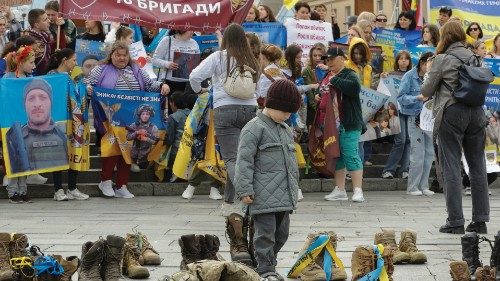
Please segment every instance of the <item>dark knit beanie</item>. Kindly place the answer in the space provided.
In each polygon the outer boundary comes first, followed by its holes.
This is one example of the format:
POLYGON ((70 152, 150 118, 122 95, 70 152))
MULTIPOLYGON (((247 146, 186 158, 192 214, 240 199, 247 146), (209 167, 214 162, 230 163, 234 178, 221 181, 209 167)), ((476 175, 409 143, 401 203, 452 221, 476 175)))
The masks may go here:
POLYGON ((282 111, 292 113, 294 113, 298 111, 302 103, 302 97, 299 92, 295 84, 287 79, 278 79, 273 82, 268 90, 266 100, 265 107, 282 111))
POLYGON ((33 91, 31 90, 39 89, 47 93, 49 97, 51 102, 52 102, 53 98, 52 88, 50 84, 44 80, 40 78, 34 78, 25 86, 24 91, 24 96, 23 101, 26 102, 26 98, 29 92, 33 91))

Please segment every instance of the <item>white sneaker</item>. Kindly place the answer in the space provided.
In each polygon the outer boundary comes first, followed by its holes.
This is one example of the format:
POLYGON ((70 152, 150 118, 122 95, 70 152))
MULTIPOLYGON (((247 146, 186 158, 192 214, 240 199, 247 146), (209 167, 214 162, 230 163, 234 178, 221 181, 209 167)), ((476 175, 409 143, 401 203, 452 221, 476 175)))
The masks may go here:
POLYGON ((407 191, 408 196, 409 195, 416 196, 422 196, 423 194, 423 192, 419 190, 415 191, 407 191))
POLYGON ((53 196, 54 201, 67 201, 69 200, 65 193, 63 189, 59 189, 56 193, 55 191, 54 198, 53 196))
POLYGON ((9 184, 9 180, 7 176, 4 176, 3 179, 3 187, 7 187, 9 184))
POLYGON ((131 166, 130 170, 135 173, 137 173, 141 171, 140 167, 136 164, 131 164, 131 166))
POLYGON ((407 172, 402 172, 401 178, 403 179, 407 179, 409 175, 409 173, 407 172))
POLYGON ((471 187, 466 187, 465 190, 465 195, 467 196, 471 196, 471 187))
POLYGON ((222 199, 222 195, 220 194, 219 189, 215 187, 211 187, 210 192, 209 198, 213 200, 220 200, 222 199))
POLYGON ((386 171, 388 172, 384 172, 382 175, 382 178, 387 179, 393 179, 394 177, 394 175, 390 172, 386 171))
POLYGON ((304 199, 304 197, 300 188, 298 190, 298 201, 300 201, 304 199))
POLYGON ((123 185, 120 189, 116 189, 114 192, 114 197, 119 198, 124 198, 128 199, 136 197, 131 193, 130 193, 125 185, 123 185))
POLYGON ((181 196, 185 199, 189 199, 188 200, 193 198, 194 193, 195 189, 195 187, 191 185, 188 185, 185 190, 182 194, 181 196))
POLYGON ((44 184, 46 183, 48 179, 38 174, 31 174, 33 175, 28 175, 26 181, 27 184, 33 184, 35 185, 40 184, 44 184))
POLYGON ((426 196, 431 196, 435 194, 434 192, 428 189, 426 189, 422 191, 422 194, 426 196))
POLYGON ((344 188, 344 190, 340 190, 337 185, 332 192, 324 197, 325 200, 330 201, 347 201, 348 199, 347 193, 346 192, 344 188))
POLYGON ((89 195, 85 194, 81 192, 77 189, 73 189, 75 190, 68 190, 67 193, 67 198, 70 200, 85 200, 89 199, 89 195))
POLYGON ((112 182, 111 180, 107 180, 103 182, 101 181, 98 186, 101 191, 102 191, 103 195, 107 196, 108 197, 113 197, 115 196, 115 192, 112 187, 112 182))
POLYGON ((356 187, 352 190, 354 191, 351 199, 353 202, 357 202, 360 203, 365 201, 363 194, 362 188, 356 187))
POLYGON ((492 195, 492 193, 490 189, 488 187, 488 195, 492 195))

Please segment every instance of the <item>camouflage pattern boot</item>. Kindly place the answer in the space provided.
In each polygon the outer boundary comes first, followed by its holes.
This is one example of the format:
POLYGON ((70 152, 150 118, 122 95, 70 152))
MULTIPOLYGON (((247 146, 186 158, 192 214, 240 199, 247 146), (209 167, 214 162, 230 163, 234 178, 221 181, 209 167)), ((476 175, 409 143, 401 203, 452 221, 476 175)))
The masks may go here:
POLYGON ((183 235, 178 241, 179 245, 181 249, 182 260, 180 266, 180 270, 187 270, 187 264, 192 263, 198 261, 202 259, 201 254, 201 247, 199 239, 200 238, 192 234, 188 235, 183 235))
POLYGON ((126 242, 130 244, 134 245, 139 249, 140 253, 139 261, 141 265, 161 265, 161 260, 160 256, 156 250, 152 246, 148 240, 146 236, 139 232, 135 234, 126 234, 126 242))
POLYGON ((8 233, 0 233, 0 281, 3 281, 12 280, 12 278, 14 273, 12 269, 11 270, 10 259, 10 253, 9 244, 10 246, 11 235, 8 233))
POLYGON ((122 271, 122 267, 121 263, 123 259, 123 254, 125 239, 121 237, 113 235, 108 235, 106 239, 105 248, 105 257, 103 266, 101 266, 101 274, 103 274, 103 281, 114 281, 123 280, 122 271))
POLYGON ((127 276, 132 279, 145 279, 150 276, 149 271, 146 267, 141 266, 139 263, 139 259, 140 253, 136 247, 135 249, 132 245, 125 243, 124 248, 124 252, 122 266, 123 274, 127 276))
POLYGON ((402 232, 401 233, 401 237, 399 246, 399 250, 402 252, 406 252, 410 255, 410 259, 409 263, 414 264, 422 264, 427 262, 427 258, 425 254, 419 251, 417 247, 416 246, 417 234, 415 231, 411 230, 406 230, 402 232))
POLYGON ((58 277, 57 278, 58 281, 71 281, 71 278, 73 275, 78 269, 80 265, 80 260, 76 256, 72 256, 68 257, 65 259, 60 255, 53 255, 54 259, 63 267, 64 271, 62 275, 58 277))
POLYGON ((240 262, 245 264, 249 266, 253 266, 252 258, 248 251, 248 247, 247 234, 244 230, 243 218, 240 214, 233 213, 226 218, 226 233, 228 234, 230 242, 230 252, 232 261, 240 262))
POLYGON ((452 281, 469 281, 471 280, 471 276, 468 267, 467 263, 464 261, 452 261, 450 264, 450 274, 452 278, 452 281))
POLYGON ((461 237, 462 251, 462 260, 468 264, 468 268, 471 275, 475 275, 474 274, 477 268, 482 266, 482 265, 479 259, 479 238, 476 232, 471 232, 473 233, 468 233, 461 237))
POLYGON ((203 259, 214 260, 220 260, 217 254, 219 251, 220 243, 219 239, 216 235, 212 235, 206 234, 204 237, 204 247, 202 247, 202 253, 201 255, 203 259))
POLYGON ((475 273, 476 281, 496 281, 496 272, 495 268, 491 268, 490 266, 483 266, 485 267, 481 267, 477 268, 475 273))
POLYGON ((376 245, 381 244, 385 247, 383 248, 391 247, 394 251, 394 258, 393 260, 394 264, 409 263, 411 259, 410 254, 405 252, 400 251, 398 246, 396 243, 395 235, 395 231, 392 229, 382 229, 382 231, 375 234, 374 241, 375 246, 376 245))
POLYGON ((376 264, 375 263, 374 255, 373 246, 358 246, 355 250, 352 255, 351 265, 352 277, 352 281, 358 280, 370 272, 375 269, 376 264))
POLYGON ((92 242, 87 242, 82 245, 82 250, 81 265, 78 278, 79 281, 101 281, 103 280, 100 273, 100 265, 104 259, 104 241, 99 240, 94 243, 92 242))

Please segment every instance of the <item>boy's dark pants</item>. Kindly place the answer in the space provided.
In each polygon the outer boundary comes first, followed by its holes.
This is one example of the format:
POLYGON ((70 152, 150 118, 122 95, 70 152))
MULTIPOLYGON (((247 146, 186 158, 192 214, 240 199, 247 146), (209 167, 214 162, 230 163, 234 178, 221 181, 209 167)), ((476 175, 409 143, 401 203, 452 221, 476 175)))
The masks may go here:
POLYGON ((268 272, 275 272, 275 268, 277 264, 276 258, 278 253, 288 239, 290 221, 289 217, 290 211, 286 211, 284 212, 277 212, 254 215, 251 217, 254 221, 255 232, 254 239, 255 257, 258 264, 257 269, 258 274, 261 275, 268 272))

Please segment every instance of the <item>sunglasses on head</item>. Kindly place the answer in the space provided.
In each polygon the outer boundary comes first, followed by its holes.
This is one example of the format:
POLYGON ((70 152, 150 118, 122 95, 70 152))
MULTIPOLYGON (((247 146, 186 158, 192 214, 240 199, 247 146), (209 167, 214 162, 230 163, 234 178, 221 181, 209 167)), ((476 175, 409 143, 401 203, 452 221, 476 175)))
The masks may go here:
POLYGON ((474 28, 470 28, 470 31, 477 31, 480 29, 476 27, 474 28))
POLYGON ((377 18, 376 21, 379 22, 387 22, 388 20, 387 19, 377 18))

